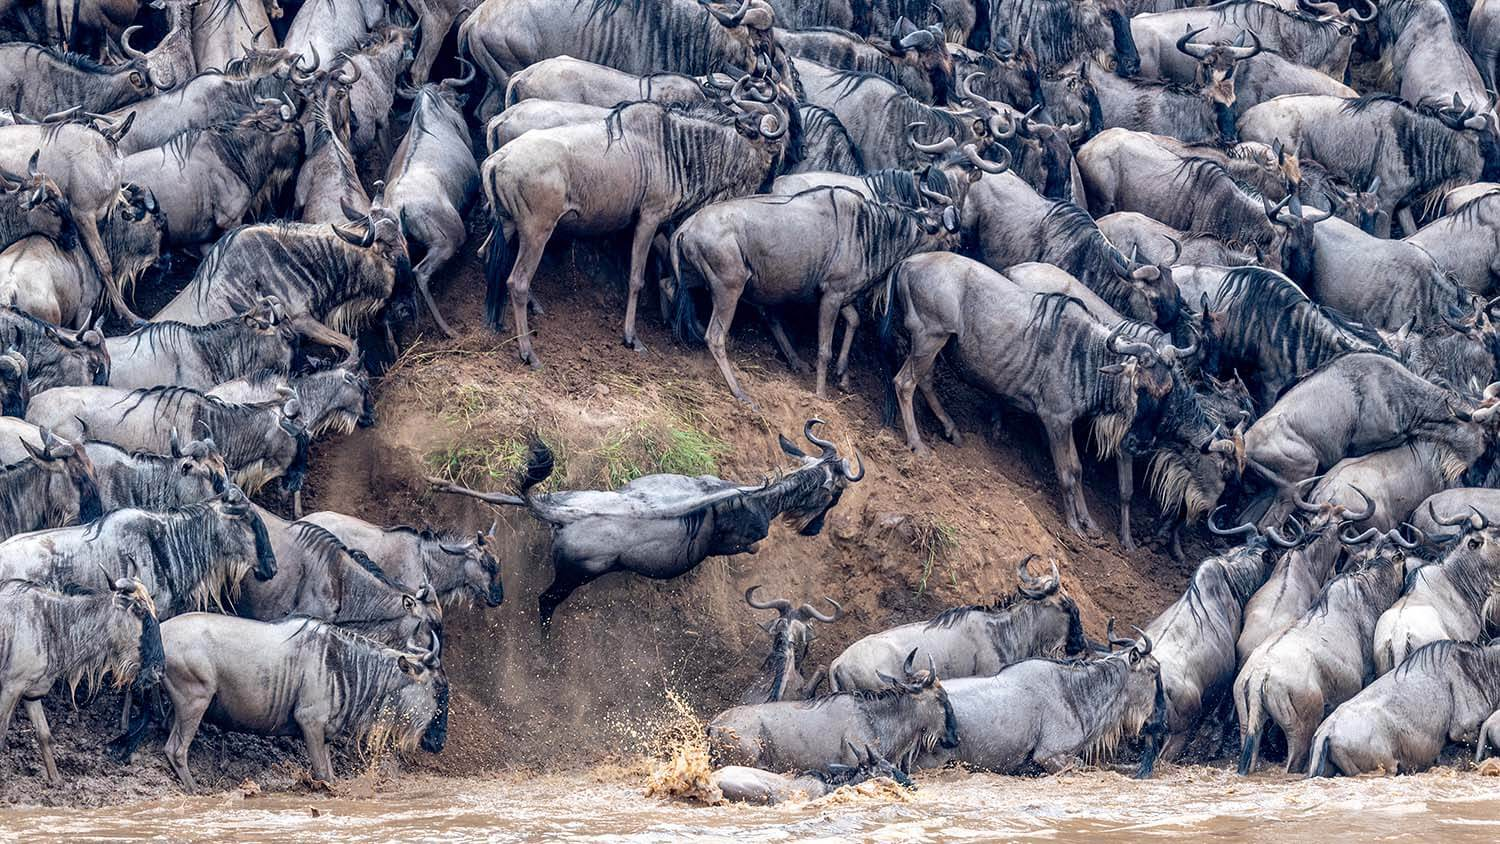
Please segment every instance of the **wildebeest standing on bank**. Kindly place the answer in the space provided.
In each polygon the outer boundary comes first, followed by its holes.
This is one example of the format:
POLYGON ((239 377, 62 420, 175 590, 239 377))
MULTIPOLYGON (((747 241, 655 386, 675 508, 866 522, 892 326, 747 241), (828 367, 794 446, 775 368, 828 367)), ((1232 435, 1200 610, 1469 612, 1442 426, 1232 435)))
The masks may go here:
POLYGON ((721 71, 737 75, 754 67, 757 53, 770 54, 776 70, 789 80, 793 78, 783 53, 774 47, 774 11, 762 0, 744 0, 736 5, 705 0, 656 0, 652 2, 631 2, 619 0, 485 0, 459 28, 459 50, 474 61, 489 79, 489 88, 477 112, 486 118, 494 113, 511 74, 537 61, 567 55, 638 75, 667 71, 699 76, 721 71))
MULTIPOLYGON (((1007 667, 992 677, 957 678, 947 686, 960 741, 956 747, 930 751, 918 757, 917 766, 928 769, 956 760, 972 768, 1008 774, 1024 772, 1038 766, 1052 774, 1082 762, 1091 763, 1111 758, 1120 740, 1135 735, 1165 707, 1158 661, 1151 655, 1152 641, 1144 633, 1139 640, 1111 639, 1110 646, 1123 645, 1125 649, 1094 660, 1029 659, 1007 667)), ((1155 759, 1148 754, 1142 758, 1139 776, 1150 776, 1155 759)))
MULTIPOLYGON (((964 372, 987 392, 1004 398, 1042 419, 1060 485, 1068 525, 1078 534, 1097 530, 1081 491, 1081 466, 1073 438, 1073 423, 1085 418, 1092 422, 1092 438, 1102 458, 1115 457, 1121 490, 1133 490, 1133 455, 1123 446, 1139 415, 1173 392, 1172 364, 1147 343, 1121 340, 1124 323, 1112 330, 1094 318, 1079 300, 1062 294, 1039 294, 1024 290, 987 266, 950 253, 934 253, 906 259, 889 277, 888 310, 881 327, 882 343, 894 368, 894 325, 899 318, 910 341, 910 352, 893 379, 894 401, 886 411, 891 423, 898 406, 910 448, 926 452, 916 421, 913 397, 918 386, 951 440, 957 428, 936 395, 931 371, 939 353, 953 340, 964 372)), ((1122 543, 1129 541, 1129 519, 1122 519, 1119 532, 1122 543)))
POLYGON ((611 571, 627 570, 654 579, 670 579, 690 571, 708 557, 752 553, 768 534, 771 522, 779 516, 805 536, 817 535, 848 484, 863 479, 864 467, 856 454, 857 470, 840 457, 834 444, 811 433, 820 420, 809 420, 803 435, 822 452, 816 456, 807 455, 784 437, 779 437, 780 448, 802 465, 760 485, 739 485, 711 476, 647 475, 612 491, 569 491, 538 495, 531 490, 549 477, 554 467, 552 452, 539 440, 533 440, 527 466, 519 475, 517 495, 475 492, 432 478, 436 490, 470 496, 491 504, 525 507, 533 517, 551 526, 554 580, 538 599, 541 625, 547 631, 556 608, 577 588, 611 571))
POLYGON ((481 172, 493 219, 488 245, 486 310, 489 323, 498 328, 509 295, 520 358, 535 367, 541 364, 533 349, 527 317, 531 281, 553 232, 597 235, 632 228, 628 296, 623 331, 625 345, 644 350, 635 333, 636 305, 645 283, 646 257, 658 228, 716 200, 752 193, 767 183, 795 153, 800 138, 788 113, 776 104, 740 97, 752 78, 744 76, 731 94, 729 112, 683 112, 652 102, 626 103, 612 110, 604 121, 529 132, 485 160, 481 172), (510 241, 518 240, 511 267, 510 241))
POLYGON ((842 316, 847 329, 834 373, 846 389, 849 351, 859 320, 855 304, 859 297, 907 256, 955 246, 960 219, 953 198, 920 188, 933 205, 921 209, 870 200, 848 187, 815 188, 790 197, 746 197, 706 207, 682 224, 670 243, 675 305, 674 328, 680 337, 697 334, 697 321, 691 307, 691 289, 702 286, 710 291, 714 308, 705 333, 706 343, 734 397, 754 406, 736 378, 727 356, 726 339, 741 298, 764 308, 817 302, 818 327, 815 395, 824 399, 837 321, 842 316), (803 231, 811 237, 790 242, 786 232, 803 231))
POLYGON ((348 545, 364 552, 389 576, 413 592, 429 583, 444 602, 463 600, 478 601, 489 608, 499 606, 505 597, 499 561, 495 557, 497 520, 487 532, 476 532, 473 539, 404 526, 382 527, 349 515, 328 511, 309 513, 302 521, 324 527, 348 545))
POLYGON ((270 624, 214 614, 193 613, 169 620, 160 630, 167 655, 164 683, 175 717, 164 752, 185 789, 197 789, 188 766, 188 751, 202 720, 236 731, 273 735, 302 734, 316 780, 332 781, 333 771, 326 740, 343 735, 382 746, 388 742, 401 751, 419 745, 432 754, 441 751, 446 741, 449 689, 436 646, 426 650, 392 650, 352 632, 302 616, 270 624), (267 684, 268 677, 281 678, 279 683, 267 684))
POLYGON ((997 48, 1003 41, 1010 47, 1028 52, 1035 56, 1040 70, 1049 73, 1072 61, 1093 58, 1112 60, 1115 73, 1125 77, 1134 76, 1141 70, 1141 60, 1123 0, 979 0, 990 4, 991 32, 990 43, 982 46, 997 48))
POLYGON ((786 701, 733 707, 717 715, 707 727, 710 760, 716 765, 736 764, 776 771, 820 769, 835 761, 858 762, 857 757, 845 756, 847 746, 873 746, 900 767, 908 767, 918 754, 939 747, 954 748, 961 742, 946 690, 931 669, 912 670, 912 654, 907 657, 904 677, 881 689, 838 692, 805 701, 786 701))
POLYGON ((1247 775, 1255 768, 1268 718, 1275 721, 1287 738, 1287 772, 1300 772, 1306 766, 1314 732, 1328 710, 1356 695, 1373 673, 1372 633, 1377 619, 1399 595, 1404 575, 1404 557, 1398 554, 1383 554, 1329 582, 1307 612, 1293 624, 1258 647, 1245 661, 1234 683, 1234 699, 1243 741, 1238 773, 1247 775))
POLYGON ((4 306, 0 308, 0 337, 12 338, 11 343, 27 361, 28 391, 33 396, 53 387, 79 385, 104 385, 108 380, 110 363, 102 332, 91 326, 76 332, 44 321, 14 307, 4 306))
POLYGON ((262 520, 238 488, 231 487, 219 497, 175 510, 158 512, 130 509, 116 510, 87 525, 22 534, 0 543, 0 580, 18 578, 62 588, 70 584, 88 588, 107 588, 113 581, 105 568, 140 579, 162 617, 218 605, 249 572, 265 580, 275 576, 275 556, 262 520))
POLYGON ((472 65, 467 78, 451 79, 437 85, 426 85, 417 91, 411 107, 410 128, 393 155, 386 174, 385 203, 394 210, 406 236, 408 249, 419 245, 426 253, 413 267, 414 283, 442 333, 450 337, 455 336, 439 312, 430 292, 430 279, 463 247, 467 234, 462 216, 478 188, 479 176, 462 110, 463 99, 459 91, 472 77, 472 65))
POLYGON ((84 680, 96 692, 107 674, 118 688, 134 681, 142 688, 154 685, 162 675, 164 659, 160 631, 151 597, 138 581, 125 577, 111 581, 106 589, 96 592, 57 592, 23 580, 0 580, 0 613, 7 621, 0 629, 0 746, 4 746, 6 733, 17 705, 23 702, 38 741, 48 780, 55 785, 61 782, 53 754, 51 730, 44 713, 43 698, 60 678, 66 680, 72 694, 84 680))
MULTIPOLYGON (((0 100, 13 110, 38 117, 55 113, 77 106, 88 112, 104 112, 153 95, 159 88, 148 70, 144 55, 136 51, 136 57, 115 65, 102 65, 85 56, 31 44, 12 42, 0 46, 0 100)), ((123 45, 129 49, 128 33, 123 45)))
POLYGON ((1345 78, 1357 29, 1356 22, 1369 22, 1377 12, 1371 2, 1364 17, 1352 8, 1342 13, 1328 14, 1311 3, 1292 10, 1259 0, 1228 0, 1208 6, 1180 8, 1153 14, 1138 14, 1129 23, 1139 55, 1142 77, 1189 80, 1195 75, 1197 59, 1174 46, 1186 31, 1195 30, 1197 41, 1229 43, 1246 31, 1255 32, 1266 48, 1298 64, 1310 66, 1335 79, 1345 78))
POLYGON ((830 683, 833 691, 876 690, 887 684, 883 677, 897 676, 907 655, 915 649, 918 659, 931 657, 940 674, 951 679, 970 676, 987 676, 1016 661, 1037 656, 1080 656, 1088 647, 1075 602, 1060 590, 1060 579, 1054 562, 1051 578, 1038 578, 1027 572, 1027 564, 1038 555, 1024 558, 1017 568, 1019 583, 1016 593, 989 605, 950 608, 929 621, 902 625, 867 636, 853 643, 829 664, 830 683))
POLYGON ((95 470, 81 442, 65 441, 43 428, 41 449, 22 437, 18 443, 27 456, 18 462, 0 460, 0 530, 0 540, 22 533, 92 521, 104 514, 95 470))
POLYGON ((1483 728, 1500 707, 1500 643, 1482 644, 1439 640, 1414 651, 1395 669, 1381 677, 1333 711, 1321 724, 1313 739, 1308 776, 1356 775, 1377 771, 1389 774, 1412 773, 1432 766, 1447 743, 1477 741, 1476 762, 1485 758, 1487 736, 1483 728))
POLYGON ((746 603, 754 609, 775 609, 779 616, 759 625, 772 637, 771 649, 751 686, 741 697, 741 703, 750 704, 787 700, 801 700, 813 697, 824 678, 824 669, 820 668, 809 678, 804 678, 808 648, 814 638, 812 621, 831 623, 842 617, 843 611, 839 604, 830 598, 824 599, 835 608, 832 615, 823 614, 809 603, 795 609, 789 600, 780 598, 761 603, 753 596, 760 586, 753 586, 745 592, 746 603))

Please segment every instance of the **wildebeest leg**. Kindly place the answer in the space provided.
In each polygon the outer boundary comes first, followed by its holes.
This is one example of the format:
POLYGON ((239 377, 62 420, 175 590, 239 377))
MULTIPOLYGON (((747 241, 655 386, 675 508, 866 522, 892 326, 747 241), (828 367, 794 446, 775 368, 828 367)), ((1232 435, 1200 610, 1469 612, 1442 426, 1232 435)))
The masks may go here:
POLYGON ((819 304, 818 344, 815 384, 815 395, 820 399, 827 400, 826 382, 829 365, 832 360, 832 349, 834 328, 843 303, 833 295, 825 293, 819 304))
POLYGON ((534 368, 540 368, 540 361, 533 351, 527 315, 531 282, 543 256, 545 247, 556 225, 555 219, 539 225, 529 220, 518 224, 517 231, 518 248, 514 266, 507 282, 509 290, 520 359, 534 368))
POLYGON ((938 419, 943 428, 943 437, 955 446, 961 447, 963 443, 963 438, 955 422, 947 412, 937 395, 931 370, 930 368, 925 377, 920 380, 918 385, 929 408, 938 419))
POLYGON ((1122 446, 1116 456, 1118 490, 1120 501, 1119 541, 1124 551, 1133 552, 1135 548, 1131 532, 1130 516, 1133 491, 1133 458, 1122 446))
POLYGON ((0 686, 0 748, 4 748, 6 735, 16 706, 20 697, 20 692, 18 687, 13 691, 0 686))
POLYGON ((439 330, 450 339, 456 336, 442 316, 430 292, 430 281, 437 269, 445 264, 456 253, 458 246, 464 242, 466 235, 461 216, 442 214, 437 223, 441 231, 430 234, 423 232, 428 251, 412 270, 419 291, 439 330))
POLYGON ((767 324, 774 340, 783 356, 792 370, 801 375, 811 374, 811 369, 797 354, 785 332, 784 326, 778 318, 771 313, 768 309, 757 306, 762 318, 767 324))
POLYGON ((313 718, 306 719, 298 718, 298 722, 301 729, 315 779, 331 783, 334 779, 329 751, 326 743, 323 725, 320 720, 313 718))
MULTIPOLYGON (((1408 237, 1413 234, 1418 230, 1416 226, 1413 213, 1409 205, 1399 210, 1397 213, 1402 229, 1402 233, 1403 237, 1408 237)), ((1389 229, 1383 237, 1390 237, 1389 229)))
POLYGON ((134 313, 125 302, 114 277, 112 265, 97 228, 97 221, 86 213, 78 215, 73 219, 81 242, 103 281, 106 293, 115 312, 120 318, 132 325, 142 322, 141 318, 134 313))
POLYGON ((1073 439, 1071 422, 1067 420, 1043 418, 1042 422, 1048 438, 1059 483, 1062 488, 1066 517, 1070 527, 1081 536, 1096 532, 1097 528, 1088 511, 1080 485, 1082 468, 1073 439))
POLYGON ((643 215, 637 222, 632 241, 631 257, 628 282, 629 286, 623 336, 624 345, 638 352, 645 352, 646 348, 637 337, 635 327, 637 304, 645 282, 645 267, 652 241, 662 220, 643 215))
MULTIPOLYGON (((894 377, 894 385, 909 448, 922 456, 931 453, 921 438, 915 418, 913 402, 914 392, 918 384, 924 384, 928 381, 937 356, 950 337, 950 332, 914 329, 908 320, 911 337, 911 348, 906 361, 894 377)), ((940 405, 934 405, 935 396, 930 395, 924 386, 924 394, 935 413, 941 414, 940 405)), ((944 425, 951 424, 951 420, 947 420, 944 425)))
POLYGON ((174 692, 169 688, 168 693, 173 705, 174 721, 164 747, 164 751, 172 768, 187 791, 192 792, 197 790, 188 766, 188 752, 205 713, 213 697, 213 689, 201 689, 196 697, 190 700, 174 692))
POLYGON ((56 767, 52 743, 52 736, 41 699, 26 700, 26 711, 34 729, 48 780, 51 784, 57 784, 61 781, 56 767))
POLYGON ((840 311, 840 315, 843 319, 845 324, 845 332, 834 373, 839 377, 839 389, 847 393, 850 389, 850 384, 848 376, 848 364, 850 352, 855 333, 860 322, 857 310, 854 305, 850 304, 844 306, 840 311))
MULTIPOLYGON (((739 300, 749 280, 747 272, 734 278, 723 278, 710 273, 704 261, 700 265, 712 295, 713 309, 705 335, 705 341, 727 384, 736 399, 754 408, 755 404, 739 385, 727 358, 726 343, 727 333, 732 323, 739 300)), ((679 290, 677 295, 688 295, 687 290, 679 290)))
POLYGON ((577 588, 598 576, 591 572, 586 562, 567 561, 556 563, 554 567, 555 573, 553 581, 538 598, 539 616, 542 631, 544 636, 549 632, 553 616, 558 606, 566 600, 577 588))

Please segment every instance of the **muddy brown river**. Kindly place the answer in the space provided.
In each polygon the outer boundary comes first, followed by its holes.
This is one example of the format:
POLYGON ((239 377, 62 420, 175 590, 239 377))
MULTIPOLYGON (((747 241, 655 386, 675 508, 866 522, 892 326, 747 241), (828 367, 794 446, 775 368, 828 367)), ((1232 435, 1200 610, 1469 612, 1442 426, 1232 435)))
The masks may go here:
POLYGON ((407 780, 393 792, 359 799, 285 795, 246 798, 238 793, 164 799, 98 810, 0 808, 0 841, 156 839, 206 841, 603 841, 609 842, 857 840, 903 842, 1042 839, 1068 841, 1188 839, 1315 841, 1319 843, 1389 841, 1500 842, 1500 778, 1443 770, 1415 776, 1307 781, 1270 774, 1243 780, 1227 770, 1176 767, 1144 784, 1110 772, 1089 772, 1030 779, 946 772, 918 777, 919 791, 909 796, 866 785, 809 803, 773 807, 709 806, 643 795, 643 777, 624 772, 521 778, 407 780))

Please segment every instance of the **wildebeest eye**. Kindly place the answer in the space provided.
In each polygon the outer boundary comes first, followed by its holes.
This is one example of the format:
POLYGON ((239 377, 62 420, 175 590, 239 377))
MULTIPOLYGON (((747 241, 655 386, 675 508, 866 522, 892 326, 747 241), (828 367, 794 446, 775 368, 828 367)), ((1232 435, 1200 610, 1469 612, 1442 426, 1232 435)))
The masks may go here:
POLYGON ((1475 536, 1468 539, 1468 544, 1471 549, 1479 549, 1483 544, 1483 538, 1475 536))

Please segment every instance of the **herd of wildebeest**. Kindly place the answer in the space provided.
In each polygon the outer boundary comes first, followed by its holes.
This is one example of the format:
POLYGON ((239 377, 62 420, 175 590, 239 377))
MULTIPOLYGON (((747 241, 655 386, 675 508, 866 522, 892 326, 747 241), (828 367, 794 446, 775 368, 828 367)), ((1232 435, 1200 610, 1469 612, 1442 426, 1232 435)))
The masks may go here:
MULTIPOLYGON (((1266 752, 1311 775, 1418 771, 1470 743, 1481 760, 1500 740, 1500 592, 1500 295, 1500 130, 1495 116, 1500 4, 1454 0, 1232 0, 1202 7, 1174 0, 265 0, 7 0, 0 2, 0 401, 0 737, 23 703, 49 780, 59 777, 42 701, 57 683, 121 689, 121 759, 170 719, 166 756, 189 789, 188 750, 203 718, 230 730, 303 736, 316 778, 331 779, 330 738, 443 748, 450 688, 441 664, 443 603, 503 601, 495 532, 455 536, 300 507, 311 440, 375 422, 370 391, 425 314, 452 337, 429 289, 467 240, 466 213, 487 216, 485 319, 538 367, 536 270, 553 236, 629 239, 624 343, 638 350, 637 306, 648 281, 679 344, 705 343, 735 398, 754 406, 727 355, 726 337, 742 301, 760 314, 790 368, 807 372, 786 330, 816 319, 815 396, 851 389, 850 356, 862 315, 878 328, 864 359, 884 368, 887 416, 924 455, 916 390, 950 442, 961 434, 939 399, 938 372, 960 376, 1010 420, 1039 419, 1071 530, 1093 534, 1075 434, 1118 470, 1119 544, 1130 550, 1136 460, 1160 512, 1155 540, 1181 561, 1183 532, 1205 523, 1223 549, 1200 561, 1181 599, 1129 638, 1089 639, 1056 570, 1037 575, 1022 548, 1016 594, 866 636, 809 677, 812 629, 843 614, 748 591, 750 607, 773 610, 770 653, 743 703, 713 718, 706 737, 727 797, 766 801, 952 762, 1005 773, 1107 762, 1132 747, 1146 776, 1158 758, 1214 759, 1236 746, 1243 774, 1266 752), (1363 64, 1380 92, 1352 88, 1352 64, 1363 64), (134 313, 141 301, 165 302, 148 321, 134 313)), ((810 536, 865 469, 810 422, 781 448, 795 464, 755 483, 652 474, 612 491, 537 492, 555 468, 548 445, 533 437, 514 491, 486 493, 434 480, 433 489, 524 510, 550 528, 554 582, 537 598, 543 636, 571 592, 609 571, 671 579, 710 557, 753 553, 777 519, 810 536)))

